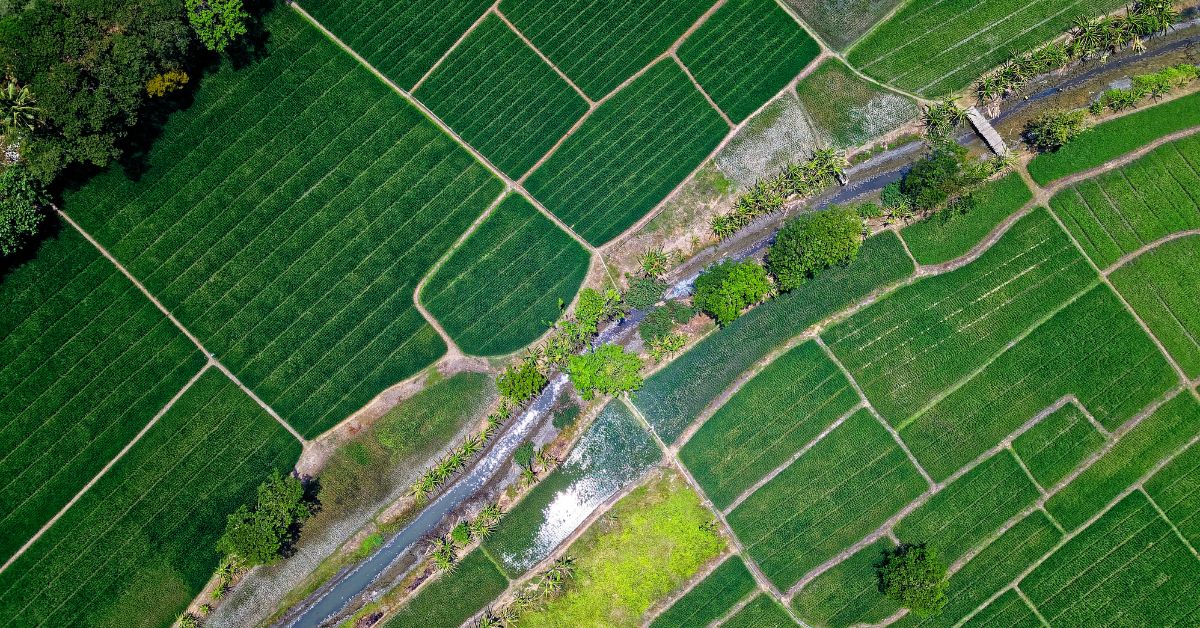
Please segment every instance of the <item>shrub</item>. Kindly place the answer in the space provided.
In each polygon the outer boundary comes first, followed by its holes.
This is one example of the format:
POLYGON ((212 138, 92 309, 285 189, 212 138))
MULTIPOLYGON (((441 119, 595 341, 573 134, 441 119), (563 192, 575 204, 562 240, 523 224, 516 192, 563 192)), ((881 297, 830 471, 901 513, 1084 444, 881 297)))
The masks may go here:
POLYGON ((27 240, 35 234, 44 216, 43 208, 49 200, 42 186, 21 163, 14 163, 0 172, 0 255, 11 255, 20 249, 27 240))
POLYGON ((572 356, 568 365, 568 372, 572 382, 585 400, 591 400, 597 391, 603 394, 613 394, 639 389, 643 381, 640 375, 641 361, 637 355, 625 352, 624 348, 618 345, 607 344, 590 353, 572 356))
POLYGON ((185 71, 177 69, 172 69, 154 76, 149 79, 146 84, 146 89, 149 96, 156 97, 163 97, 166 93, 183 88, 189 81, 189 76, 185 71))
POLYGON ((694 309, 678 301, 671 301, 660 307, 655 309, 648 313, 639 326, 639 334, 644 341, 648 343, 671 334, 676 324, 683 324, 690 320, 696 313, 694 309))
POLYGON ((925 210, 937 208, 959 189, 967 155, 967 150, 957 144, 951 143, 938 146, 925 158, 917 162, 901 181, 900 189, 916 208, 925 210))
POLYGON ((304 500, 304 488, 298 479, 292 476, 282 476, 276 471, 268 480, 259 486, 256 505, 253 511, 244 504, 228 516, 226 530, 217 543, 217 549, 228 557, 235 558, 247 566, 271 563, 283 555, 285 547, 294 537, 297 531, 296 527, 311 515, 311 510, 304 500))
POLYGON ((470 529, 467 522, 461 521, 450 531, 450 538, 453 543, 459 546, 465 546, 470 543, 471 539, 470 529))
POLYGON ((694 302, 697 307, 714 316, 720 324, 725 325, 738 318, 743 310, 750 305, 759 302, 768 295, 771 288, 765 269, 753 261, 736 262, 731 260, 725 260, 713 266, 700 275, 696 280, 694 302))
POLYGON ((882 593, 914 613, 917 617, 928 617, 938 615, 947 602, 946 596, 948 585, 946 566, 941 562, 935 549, 929 548, 924 544, 903 544, 885 554, 883 560, 877 567, 878 588, 882 593))
POLYGON ((803 215, 786 224, 779 232, 767 255, 769 267, 777 279, 782 290, 792 290, 821 270, 836 265, 845 265, 851 262, 856 256, 862 241, 862 220, 854 210, 835 206, 823 211, 803 215))
POLYGON ((643 274, 647 277, 651 278, 655 278, 659 277, 665 273, 669 262, 669 258, 662 248, 650 248, 640 257, 640 263, 643 274))
POLYGON ((884 208, 877 204, 872 202, 864 202, 859 204, 854 208, 859 217, 865 220, 880 218, 884 216, 885 214, 884 208))
POLYGON ((185 0, 188 19, 201 42, 210 50, 222 52, 238 37, 247 33, 246 21, 250 16, 244 9, 242 0, 185 0))
POLYGON ((625 303, 633 309, 644 310, 654 306, 662 297, 668 286, 666 282, 650 277, 631 279, 630 286, 625 295, 625 303))
POLYGON ((521 403, 537 395, 548 382, 534 358, 527 358, 516 364, 509 365, 497 379, 497 387, 502 396, 514 403, 521 403))
POLYGON ((1042 114, 1028 123, 1023 134, 1026 141, 1031 147, 1040 152, 1051 152, 1057 150, 1087 129, 1086 111, 1081 110, 1073 111, 1053 111, 1042 114))
POLYGON ((529 468, 532 464, 535 450, 532 441, 526 441, 521 444, 514 450, 513 457, 514 463, 523 468, 529 468))
POLYGON ((575 316, 580 326, 585 333, 592 334, 596 332, 600 322, 622 315, 624 311, 620 295, 616 290, 610 289, 603 293, 591 288, 586 288, 581 291, 575 310, 575 316))

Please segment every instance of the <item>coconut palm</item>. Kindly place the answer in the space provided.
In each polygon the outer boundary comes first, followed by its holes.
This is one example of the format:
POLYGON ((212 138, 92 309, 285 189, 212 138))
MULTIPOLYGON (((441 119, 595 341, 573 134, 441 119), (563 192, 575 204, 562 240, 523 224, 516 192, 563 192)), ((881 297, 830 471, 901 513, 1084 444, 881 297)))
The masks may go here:
POLYGON ((0 122, 8 133, 18 129, 26 129, 31 130, 38 124, 37 115, 39 111, 34 98, 28 87, 19 85, 16 79, 10 77, 0 88, 0 122))

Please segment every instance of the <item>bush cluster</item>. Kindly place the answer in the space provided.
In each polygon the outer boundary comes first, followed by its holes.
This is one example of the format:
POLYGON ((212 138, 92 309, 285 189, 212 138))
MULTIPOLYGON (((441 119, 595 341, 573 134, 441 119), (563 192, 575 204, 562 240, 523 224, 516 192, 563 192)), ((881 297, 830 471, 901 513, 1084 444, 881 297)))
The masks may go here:
POLYGON ((786 291, 794 289, 823 269, 838 265, 845 265, 853 261, 861 245, 863 234, 863 221, 855 210, 836 206, 826 210, 803 215, 785 225, 779 232, 767 255, 768 266, 778 281, 781 290, 786 291))
POLYGON ((700 309, 710 314, 722 325, 726 325, 736 319, 746 307, 761 301, 770 293, 771 287, 766 271, 761 265, 749 260, 741 262, 726 260, 711 267, 698 277, 695 283, 694 304, 700 309))
POLYGON ((245 566, 251 566, 271 563, 283 556, 288 546, 298 532, 297 527, 313 513, 304 499, 304 487, 298 479, 292 476, 281 476, 276 470, 270 478, 258 487, 256 504, 253 510, 244 504, 228 517, 225 531, 218 541, 216 547, 219 552, 245 566))

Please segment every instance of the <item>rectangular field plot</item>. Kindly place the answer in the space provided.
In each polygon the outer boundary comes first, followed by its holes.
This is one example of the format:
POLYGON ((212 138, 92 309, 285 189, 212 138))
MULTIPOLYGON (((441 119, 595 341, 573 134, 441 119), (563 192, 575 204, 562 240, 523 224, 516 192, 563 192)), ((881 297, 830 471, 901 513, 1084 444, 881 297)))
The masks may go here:
POLYGON ((1039 492, 1009 452, 1002 450, 953 482, 899 522, 893 530, 902 543, 926 543, 938 549, 941 557, 948 562, 953 562, 964 555, 999 529, 1003 524, 1037 499, 1039 492))
MULTIPOLYGON (((948 627, 953 626, 993 595, 1007 586, 1032 564, 1054 548, 1062 536, 1041 511, 1034 511, 992 542, 951 577, 947 595, 947 603, 940 615, 922 620, 910 614, 895 625, 901 626, 948 627)), ((937 543, 931 537, 928 542, 937 543)))
POLYGON ((735 122, 742 121, 777 93, 795 77, 821 52, 819 46, 787 12, 772 0, 731 0, 720 8, 679 47, 678 56, 717 105, 735 122))
POLYGON ((414 626, 451 626, 460 625, 482 610, 508 587, 509 581, 483 549, 477 548, 459 560, 453 572, 443 573, 435 580, 423 588, 398 612, 391 616, 385 626, 397 628, 406 628, 414 626))
POLYGON ((488 0, 457 0, 453 2, 434 0, 406 0, 402 2, 389 2, 385 0, 303 0, 300 6, 381 72, 403 88, 410 89, 454 44, 493 3, 488 0))
POLYGON ((790 458, 811 440, 860 403, 860 399, 846 378, 815 342, 809 341, 781 356, 743 386, 719 411, 706 421, 680 452, 680 458, 689 468, 697 481, 717 507, 723 509, 732 503, 739 494, 790 458))
POLYGON ((241 70, 225 68, 207 78, 192 107, 173 116, 148 156, 147 169, 136 182, 114 167, 66 198, 65 207, 136 276, 244 382, 302 433, 316 436, 368 402, 378 391, 419 371, 442 355, 446 346, 413 306, 415 283, 500 193, 502 184, 436 126, 289 9, 266 16, 272 42, 269 56, 241 70))
POLYGON ((1195 594, 1200 577, 1200 562, 1188 550, 1142 494, 1134 492, 1121 501, 1095 523, 1063 546, 1020 582, 1019 586, 1049 623, 1056 626, 1193 626, 1200 623, 1200 597, 1195 594))
POLYGON ((1164 512, 1169 520, 1174 523, 1193 548, 1200 548, 1200 444, 1192 446, 1173 460, 1145 483, 1145 490, 1164 512))
POLYGON ((892 549, 893 545, 888 539, 881 539, 857 552, 842 562, 819 575, 801 589, 793 599, 792 608, 800 618, 811 626, 845 626, 880 623, 901 608, 879 591, 876 567, 884 558, 884 552, 892 549))
POLYGON ((722 628, 789 628, 797 625, 778 601, 765 594, 760 594, 749 603, 726 621, 721 624, 722 628))
POLYGON ((605 2, 590 0, 502 0, 500 10, 524 35, 593 100, 599 100, 670 47, 713 4, 704 0, 679 0, 667 3, 650 0, 625 0, 605 2))
POLYGON ((1098 450, 1105 444, 1105 438, 1090 422, 1082 410, 1076 405, 1068 403, 1048 416, 1015 439, 1012 444, 1015 452, 1025 464, 1034 478, 1045 488, 1053 487, 1089 455, 1098 450))
POLYGON ((477 149, 499 168, 517 179, 531 167, 553 146, 588 109, 587 103, 500 19, 490 15, 444 60, 414 94, 466 141, 477 149))
POLYGON ((885 134, 920 116, 920 111, 914 100, 868 81, 856 74, 839 59, 830 57, 796 84, 795 93, 805 113, 836 148, 857 147, 885 134))
POLYGON ((0 322, 0 453, 0 564, 18 549, 100 471, 204 365, 204 355, 123 275, 73 228, 56 221, 49 228, 58 228, 58 233, 38 246, 35 258, 7 272, 0 284, 4 313, 0 322))
POLYGON ((1066 32, 1078 17, 1100 15, 1124 6, 1120 0, 913 0, 855 45, 847 55, 850 63, 879 80, 925 96, 939 97, 964 89, 981 75, 1008 59, 1014 50, 1029 50, 1066 32))
POLYGON ((669 444, 673 443, 693 420, 740 375, 777 346, 823 319, 888 284, 904 278, 913 273, 913 266, 895 233, 885 232, 865 240, 855 262, 848 266, 831 268, 791 292, 781 295, 752 310, 718 333, 709 336, 647 380, 634 401, 660 437, 669 444))
POLYGON ((729 557, 709 575, 662 613, 650 624, 651 628, 682 628, 707 625, 724 616, 742 599, 757 589, 757 584, 741 558, 736 555, 729 557))
POLYGON ((1094 281, 1095 273, 1046 211, 1037 211, 1023 218, 977 260, 954 271, 922 280, 899 290, 825 332, 823 336, 882 415, 894 425, 900 425, 948 387, 961 380, 1062 303, 1094 281))
POLYGON ((1078 527, 1126 488, 1138 480, 1159 462, 1183 446, 1194 436, 1200 433, 1200 406, 1191 395, 1183 392, 1165 404, 1127 433, 1104 455, 1046 503, 1047 510, 1068 530, 1078 527))
POLYGON ((214 545, 224 529, 226 515, 255 496, 255 487, 273 471, 288 472, 300 454, 300 443, 217 369, 208 369, 146 435, 0 577, 0 617, 13 625, 128 625, 132 617, 144 625, 169 625, 210 578, 219 558, 214 545))
POLYGON ((1137 257, 1111 274, 1109 278, 1171 355, 1190 379, 1200 376, 1200 235, 1185 237, 1165 243, 1137 257))
POLYGON ((750 496, 728 515, 728 521, 765 574, 781 589, 787 589, 809 571, 875 529, 906 504, 926 490, 927 484, 890 435, 868 411, 862 409, 809 450, 794 463, 750 496))
POLYGON ((510 195, 500 204, 435 273, 422 288, 419 298, 464 352, 477 355, 499 355, 518 350, 541 336, 560 314, 559 302, 570 303, 587 273, 590 257, 587 250, 529 203, 523 196, 510 195))
POLYGON ((581 236, 597 246, 619 235, 653 208, 715 148, 729 128, 673 60, 664 59, 595 110, 549 159, 530 174, 525 188, 581 236))
POLYGON ((1018 174, 1014 173, 989 184, 975 194, 980 203, 964 215, 951 212, 942 212, 903 228, 901 234, 916 260, 922 264, 938 264, 958 258, 968 252, 1006 219, 1024 206, 1032 197, 1032 193, 1018 174))
POLYGON ((964 628, 1041 628, 1043 625, 1035 613, 1014 590, 1009 590, 993 601, 963 624, 964 628))
POLYGON ((1162 146, 1122 168, 1076 184, 1056 194, 1051 201, 1052 208, 1099 267, 1106 268, 1126 255, 1131 254, 1165 236, 1181 231, 1200 228, 1200 135, 1162 146))
POLYGON ((1064 308, 929 409, 899 429, 901 436, 934 479, 944 478, 991 447, 1065 395, 1072 394, 1109 430, 1114 429, 1178 383, 1175 375, 1151 341, 1106 286, 1098 286, 1064 308))
POLYGON ((785 0, 786 4, 792 8, 828 45, 836 50, 844 51, 904 0, 785 0))

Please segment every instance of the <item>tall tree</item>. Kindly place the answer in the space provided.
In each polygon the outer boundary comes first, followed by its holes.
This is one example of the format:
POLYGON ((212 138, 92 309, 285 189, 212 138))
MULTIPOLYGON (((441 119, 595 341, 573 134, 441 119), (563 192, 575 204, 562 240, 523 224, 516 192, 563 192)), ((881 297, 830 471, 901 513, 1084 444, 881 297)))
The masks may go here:
POLYGON ((242 0, 186 0, 186 4, 188 19, 201 42, 210 50, 222 52, 239 37, 247 33, 246 21, 250 16, 244 9, 242 0))

